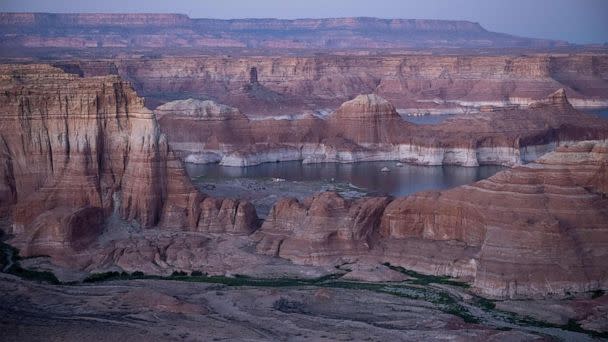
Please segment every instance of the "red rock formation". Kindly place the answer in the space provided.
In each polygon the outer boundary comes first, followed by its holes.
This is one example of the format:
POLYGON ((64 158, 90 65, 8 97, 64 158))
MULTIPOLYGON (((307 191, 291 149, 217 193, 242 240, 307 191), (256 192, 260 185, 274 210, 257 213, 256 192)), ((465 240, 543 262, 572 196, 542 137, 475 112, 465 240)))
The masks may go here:
POLYGON ((558 91, 524 109, 504 109, 488 113, 472 114, 435 125, 416 125, 404 121, 389 102, 374 94, 361 95, 345 103, 325 119, 309 114, 293 120, 249 120, 234 109, 223 109, 227 112, 219 115, 221 106, 214 104, 217 116, 193 117, 192 112, 207 110, 208 102, 189 101, 188 108, 182 108, 184 101, 172 102, 159 107, 160 123, 172 146, 186 161, 198 163, 217 162, 232 166, 243 166, 282 160, 302 160, 307 163, 320 162, 350 162, 372 160, 393 160, 430 165, 452 164, 472 166, 483 164, 513 165, 533 160, 548 151, 561 141, 588 139, 600 139, 608 137, 608 122, 577 111, 570 105, 563 89, 558 91))
MULTIPOLYGON (((397 143, 435 141, 433 147, 462 147, 531 146, 556 139, 555 151, 531 164, 514 168, 474 184, 440 192, 427 192, 400 199, 374 198, 346 200, 333 193, 324 193, 302 202, 284 198, 276 204, 262 228, 254 233, 258 251, 303 263, 331 265, 357 260, 366 263, 388 262, 427 273, 452 275, 470 279, 478 292, 493 297, 527 297, 608 288, 608 272, 603 259, 608 250, 608 205, 607 190, 608 151, 604 124, 573 110, 561 90, 529 109, 499 111, 420 129, 403 123, 397 143), (604 141, 568 142, 599 137, 604 141)), ((41 253, 64 258, 77 258, 78 266, 111 264, 127 266, 142 265, 145 271, 168 272, 169 266, 183 268, 225 264, 222 258, 232 258, 231 263, 246 261, 242 250, 221 250, 222 242, 194 232, 248 234, 256 227, 256 214, 251 204, 237 200, 208 198, 194 190, 151 114, 129 85, 114 76, 83 78, 46 65, 1 65, 0 78, 0 204, 11 211, 15 241, 27 256, 41 253), (156 230, 147 235, 114 241, 95 250, 95 258, 85 253, 101 233, 104 218, 113 213, 146 226, 158 224, 177 232, 156 230), (219 255, 205 248, 218 248, 219 255)), ((172 120, 203 125, 231 125, 233 121, 243 121, 246 138, 256 142, 250 148, 264 148, 280 141, 314 142, 346 151, 345 147, 368 148, 366 140, 394 139, 391 127, 397 124, 394 108, 377 96, 363 96, 347 104, 327 121, 311 116, 298 120, 247 121, 237 111, 212 105, 204 111, 189 107, 194 115, 172 120), (339 124, 349 120, 356 123, 345 126, 338 137, 339 124)), ((162 120, 168 120, 179 113, 164 113, 162 120)), ((265 256, 252 256, 259 265, 265 256)))
POLYGON ((343 103, 329 119, 328 123, 336 136, 341 136, 350 140, 355 143, 389 143, 398 141, 405 131, 413 126, 403 121, 391 103, 384 99, 374 94, 360 95, 354 99, 343 103))
POLYGON ((469 200, 471 204, 487 208, 485 239, 480 251, 480 262, 474 285, 487 295, 516 297, 540 293, 552 293, 563 294, 569 291, 582 291, 597 288, 607 288, 608 272, 602 256, 608 245, 608 202, 602 189, 589 187, 590 182, 604 167, 608 159, 606 144, 583 143, 572 148, 563 148, 542 158, 539 162, 541 167, 520 168, 479 184, 478 200, 469 200), (481 193, 489 194, 482 200, 481 193), (509 201, 506 194, 511 194, 509 201))
POLYGON ((238 108, 247 115, 292 114, 313 110, 335 109, 343 103, 360 94, 376 93, 407 113, 465 111, 464 107, 525 105, 541 99, 558 88, 564 88, 574 106, 608 107, 608 55, 600 53, 573 54, 568 55, 552 54, 479 56, 472 54, 464 56, 426 55, 417 54, 368 56, 334 55, 266 57, 262 56, 237 57, 213 56, 130 58, 109 61, 81 60, 77 62, 56 62, 61 66, 87 75, 118 74, 132 82, 138 93, 154 105, 189 94, 193 97, 210 99, 238 108), (251 69, 256 69, 257 87, 250 87, 251 69))
POLYGON ((372 236, 375 228, 378 224, 382 213, 389 200, 384 197, 365 198, 349 201, 332 192, 326 192, 313 197, 302 203, 294 199, 282 199, 271 210, 261 229, 260 240, 257 247, 258 251, 265 254, 280 256, 301 263, 309 263, 316 264, 345 257, 350 258, 355 255, 368 253, 372 236))
POLYGON ((608 287, 608 269, 602 261, 608 248, 608 200, 604 189, 597 179, 605 179, 608 150, 605 142, 582 142, 546 155, 534 164, 514 168, 477 183, 441 192, 427 192, 393 200, 387 205, 388 199, 363 199, 352 202, 330 193, 309 199, 303 204, 290 200, 283 200, 276 204, 267 220, 256 233, 259 251, 287 258, 297 263, 338 264, 345 260, 364 260, 378 262, 388 262, 428 273, 458 276, 472 279, 474 287, 482 294, 493 297, 525 297, 549 294, 563 295, 569 292, 587 291, 608 287), (363 211, 367 219, 363 222, 359 221, 363 211))
POLYGON ((13 217, 16 223, 27 225, 35 216, 31 212, 40 212, 60 206, 76 207, 84 204, 109 210, 112 206, 112 194, 120 190, 120 211, 125 218, 137 220, 148 226, 158 223, 165 195, 165 166, 168 156, 166 140, 162 137, 150 112, 142 106, 142 102, 130 87, 115 77, 83 79, 43 65, 30 66, 3 66, 3 121, 2 138, 8 153, 4 156, 11 167, 9 171, 15 179, 16 206, 13 217))
POLYGON ((2 40, 4 46, 64 47, 99 47, 160 48, 179 47, 183 48, 238 47, 259 48, 334 49, 371 48, 472 47, 523 47, 542 48, 568 45, 563 42, 525 38, 489 32, 476 23, 460 21, 354 18, 307 19, 290 20, 268 19, 238 19, 228 20, 206 19, 191 19, 184 15, 172 14, 96 14, 1 13, 0 18, 0 29, 6 39, 2 40), (89 46, 73 46, 70 41, 74 34, 89 38, 93 44, 89 46))
POLYGON ((174 101, 158 107, 155 111, 157 118, 163 127, 164 132, 175 138, 171 148, 178 151, 202 149, 213 151, 220 149, 220 144, 245 145, 251 143, 249 121, 238 109, 215 103, 211 101, 203 101, 190 99, 174 101), (165 125, 166 121, 171 123, 165 125))
POLYGON ((143 102, 127 83, 114 76, 82 78, 45 65, 1 65, 0 69, 1 109, 0 139, 2 143, 0 159, 0 186, 2 196, 0 202, 4 208, 12 207, 13 232, 27 241, 31 238, 34 244, 81 246, 80 240, 90 241, 93 235, 100 232, 97 211, 90 220, 84 213, 98 210, 106 217, 115 211, 124 219, 137 221, 146 228, 161 223, 165 226, 196 229, 202 216, 207 222, 216 219, 207 215, 225 215, 239 218, 226 227, 231 232, 248 232, 255 223, 255 216, 244 203, 239 206, 226 206, 221 213, 201 213, 200 205, 204 195, 198 193, 187 178, 180 162, 173 157, 152 113, 143 106, 143 102))
POLYGON ((257 218, 256 210, 251 203, 243 201, 230 199, 219 199, 208 197, 200 204, 201 208, 201 218, 198 223, 196 230, 204 232, 217 233, 244 234, 249 234, 253 232, 257 218))
POLYGON ((85 249, 95 242, 97 238, 102 231, 104 218, 103 211, 99 208, 86 206, 75 210, 64 207, 52 209, 37 216, 31 226, 32 234, 26 244, 26 250, 21 252, 25 255, 51 255, 55 254, 59 251, 69 254, 74 251, 78 252, 85 249))

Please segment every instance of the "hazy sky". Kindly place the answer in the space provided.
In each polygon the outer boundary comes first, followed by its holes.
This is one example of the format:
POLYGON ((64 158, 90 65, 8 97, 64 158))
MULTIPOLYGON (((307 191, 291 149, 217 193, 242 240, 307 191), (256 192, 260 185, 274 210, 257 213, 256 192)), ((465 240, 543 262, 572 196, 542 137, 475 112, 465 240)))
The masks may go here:
POLYGON ((578 43, 608 43, 608 0, 350 0, 204 0, 143 0, 139 1, 123 0, 0 0, 0 11, 71 12, 116 12, 183 13, 195 18, 304 18, 366 16, 385 18, 457 19, 478 22, 489 30, 531 37, 558 39, 578 43))

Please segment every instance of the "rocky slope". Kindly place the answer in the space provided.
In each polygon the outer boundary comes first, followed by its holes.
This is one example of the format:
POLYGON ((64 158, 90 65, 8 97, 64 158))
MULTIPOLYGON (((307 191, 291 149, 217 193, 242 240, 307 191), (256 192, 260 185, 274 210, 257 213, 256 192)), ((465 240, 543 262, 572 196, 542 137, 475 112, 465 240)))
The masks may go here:
MULTIPOLYGON (((608 134, 608 122, 579 112, 572 108, 563 90, 558 90, 544 100, 533 103, 524 109, 512 109, 471 115, 447 121, 437 125, 416 125, 403 121, 392 104, 375 94, 361 95, 341 105, 335 112, 324 118, 310 114, 291 120, 249 120, 243 116, 225 115, 221 120, 195 119, 189 114, 193 109, 176 109, 176 103, 171 102, 160 107, 160 126, 167 135, 171 146, 188 162, 218 162, 230 166, 245 166, 282 160, 301 160, 306 163, 331 162, 349 162, 379 160, 395 160, 426 165, 452 164, 470 166, 485 164, 514 165, 533 160, 542 154, 554 148, 558 143, 573 140, 605 138, 608 134)), ((215 112, 220 112, 221 105, 214 104, 215 112)), ((226 113, 235 113, 237 109, 231 109, 226 113)))
POLYGON ((26 247, 25 254, 52 254, 57 251, 62 253, 85 248, 101 233, 105 219, 113 213, 126 220, 135 221, 145 227, 157 226, 219 231, 249 232, 255 220, 255 214, 247 203, 212 199, 198 193, 185 175, 182 165, 170 151, 165 137, 160 131, 153 114, 143 106, 143 102, 128 84, 115 76, 83 78, 46 65, 1 65, 0 70, 0 120, 0 151, 0 204, 4 212, 10 210, 13 232, 26 247))
MULTIPOLYGON (((344 288, 318 287, 290 287, 229 286, 196 282, 147 280, 143 281, 122 281, 80 286, 60 286, 27 282, 0 273, 0 290, 4 293, 0 308, 0 327, 5 341, 41 340, 50 341, 75 341, 85 339, 107 342, 119 340, 139 341, 210 340, 240 340, 245 336, 252 341, 287 340, 471 340, 501 341, 508 340, 546 341, 547 333, 539 328, 517 326, 501 329, 494 322, 469 323, 451 313, 442 312, 442 306, 385 293, 344 288)), ((586 335, 554 329, 548 336, 586 341, 586 335)))
POLYGON ((178 14, 102 14, 1 13, 0 18, 0 33, 3 37, 2 46, 19 47, 70 48, 76 49, 91 48, 129 48, 133 49, 152 48, 225 48, 295 49, 407 48, 436 47, 551 47, 569 45, 564 42, 519 37, 487 31, 476 23, 460 21, 354 18, 304 19, 290 20, 268 19, 238 19, 228 20, 206 19, 194 19, 178 14))
POLYGON ((225 144, 245 146, 251 142, 249 120, 238 109, 216 103, 212 101, 205 101, 189 99, 169 102, 157 108, 155 112, 157 119, 161 122, 169 121, 175 124, 166 130, 178 138, 171 149, 178 152, 191 150, 203 152, 196 154, 184 156, 187 161, 200 163, 219 162, 219 155, 211 152, 219 149, 225 144))
POLYGON ((608 248, 607 156, 606 125, 571 108, 562 90, 524 110, 505 110, 424 128, 401 122, 391 104, 375 95, 361 96, 345 104, 326 120, 310 114, 299 120, 250 121, 237 110, 209 102, 185 101, 164 106, 160 124, 168 128, 169 142, 181 135, 190 140, 198 131, 217 152, 233 143, 232 159, 253 152, 267 153, 270 145, 280 158, 283 152, 308 153, 310 157, 352 161, 352 156, 383 157, 412 155, 412 146, 420 146, 415 155, 430 161, 455 162, 471 157, 477 162, 498 162, 490 152, 498 146, 514 149, 511 157, 522 158, 521 152, 540 154, 544 149, 531 147, 549 145, 556 150, 526 165, 513 168, 481 182, 441 192, 427 192, 396 199, 382 197, 347 200, 333 193, 323 193, 301 202, 290 199, 279 200, 259 230, 255 209, 244 200, 211 198, 197 192, 186 177, 181 162, 173 156, 153 114, 145 108, 129 84, 114 76, 82 78, 47 65, 0 65, 0 201, 3 215, 10 218, 9 234, 24 256, 50 255, 53 264, 82 271, 123 270, 167 275, 174 271, 205 271, 211 274, 244 274, 271 277, 291 276, 308 277, 331 273, 344 263, 359 263, 357 270, 371 270, 385 262, 429 274, 448 275, 470 280, 476 292, 492 297, 511 298, 556 295, 608 288, 608 271, 602 261, 608 248), (387 144, 397 144, 397 150, 386 150, 387 144), (167 125, 170 121, 184 126, 167 125))
POLYGON ((121 58, 112 60, 91 60, 90 56, 75 62, 55 62, 58 67, 85 75, 117 74, 132 82, 139 94, 146 97, 148 104, 154 106, 171 100, 192 98, 209 99, 238 108, 247 116, 299 114, 309 111, 334 110, 342 103, 360 94, 374 93, 390 101, 403 113, 418 114, 441 112, 465 113, 479 111, 480 107, 527 105, 562 87, 575 107, 608 107, 608 55, 600 53, 506 55, 486 55, 464 54, 459 56, 408 54, 369 56, 335 55, 265 57, 211 56, 185 57, 121 58))
POLYGON ((475 289, 486 296, 501 298, 529 297, 544 294, 564 295, 570 292, 590 291, 608 286, 608 270, 602 262, 608 249, 608 201, 604 192, 608 151, 606 141, 579 143, 545 155, 535 163, 502 172, 486 180, 442 192, 427 192, 392 200, 384 198, 367 198, 349 201, 333 193, 324 193, 302 202, 285 199, 276 204, 261 229, 254 234, 258 242, 258 252, 283 257, 302 264, 337 265, 356 262, 387 262, 423 272, 469 278, 475 289))

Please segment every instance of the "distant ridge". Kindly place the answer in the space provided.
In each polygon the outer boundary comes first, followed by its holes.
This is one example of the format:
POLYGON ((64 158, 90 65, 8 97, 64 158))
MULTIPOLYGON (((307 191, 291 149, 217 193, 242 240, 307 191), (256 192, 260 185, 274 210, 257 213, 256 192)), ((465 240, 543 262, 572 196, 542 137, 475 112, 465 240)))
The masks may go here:
POLYGON ((268 29, 326 29, 330 28, 345 29, 359 28, 393 30, 426 30, 488 32, 478 23, 461 20, 413 19, 386 19, 371 17, 304 18, 296 19, 258 18, 227 19, 191 18, 184 14, 152 13, 147 14, 139 13, 0 13, 0 24, 4 25, 65 26, 125 26, 125 27, 146 25, 153 26, 195 26, 220 25, 219 29, 260 29, 259 24, 268 29))
POLYGON ((366 17, 312 19, 194 19, 182 14, 146 14, 84 13, 77 14, 37 13, 0 13, 0 32, 2 39, 0 46, 59 48, 250 48, 277 49, 356 49, 401 48, 545 48, 568 45, 561 41, 526 38, 488 31, 477 23, 466 21, 412 19, 383 19, 366 17))

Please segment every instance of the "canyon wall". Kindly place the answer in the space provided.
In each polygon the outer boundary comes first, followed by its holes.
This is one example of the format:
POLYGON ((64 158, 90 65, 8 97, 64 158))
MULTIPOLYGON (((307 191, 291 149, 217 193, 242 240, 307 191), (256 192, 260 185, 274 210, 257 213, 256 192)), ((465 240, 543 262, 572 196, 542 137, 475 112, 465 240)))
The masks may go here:
POLYGON ((300 264, 333 265, 360 262, 387 262, 425 273, 454 276, 469 279, 476 291, 486 296, 498 298, 521 298, 548 295, 563 296, 570 292, 590 291, 608 286, 608 270, 603 261, 608 250, 608 201, 605 193, 608 159, 608 146, 604 140, 574 143, 544 156, 535 163, 514 168, 473 184, 439 192, 424 192, 393 200, 385 198, 367 198, 347 200, 334 193, 323 193, 300 202, 293 199, 283 199, 274 206, 264 224, 254 235, 258 242, 258 252, 286 258, 300 264))
POLYGON ((9 210, 12 223, 12 233, 20 237, 29 248, 24 254, 52 254, 53 250, 68 247, 82 248, 103 230, 104 219, 115 213, 120 217, 147 227, 158 225, 180 229, 249 232, 255 221, 255 214, 245 202, 207 199, 194 188, 185 174, 182 163, 173 156, 152 112, 143 106, 143 101, 128 84, 116 76, 81 78, 47 65, 0 65, 0 142, 0 205, 5 213, 9 210))
POLYGON ((566 42, 520 37, 487 31, 477 23, 461 21, 360 18, 301 19, 293 20, 267 19, 235 19, 229 20, 207 19, 194 19, 178 14, 95 14, 91 13, 71 14, 29 13, 0 13, 0 33, 3 37, 1 47, 31 47, 80 49, 101 48, 145 49, 156 48, 200 48, 307 49, 321 49, 434 48, 453 47, 484 48, 511 47, 542 48, 568 46, 566 42))
POLYGON ((117 74, 132 82, 139 94, 146 97, 147 105, 153 107, 168 101, 187 98, 208 99, 238 108, 247 115, 281 115, 334 110, 342 103, 360 94, 374 93, 389 100, 403 113, 418 115, 430 112, 447 112, 470 113, 484 106, 506 107, 529 104, 560 88, 564 88, 574 107, 608 107, 608 54, 572 54, 494 55, 490 56, 470 55, 453 56, 443 55, 392 55, 376 56, 322 55, 311 57, 225 57, 215 56, 199 57, 125 58, 102 61, 89 60, 57 62, 56 65, 69 71, 89 75, 117 74))
POLYGON ((324 117, 307 114, 291 120, 281 119, 251 120, 236 109, 206 101, 191 100, 170 102, 157 108, 161 128, 167 135, 171 146, 186 162, 201 163, 217 162, 229 166, 248 166, 268 162, 298 160, 308 163, 392 160, 425 165, 454 165, 475 166, 484 164, 515 165, 531 161, 560 145, 572 140, 601 139, 608 137, 608 122, 577 111, 570 105, 564 90, 560 90, 524 109, 510 109, 478 114, 472 114, 435 125, 417 125, 404 121, 391 103, 375 94, 362 95, 344 103, 334 112, 324 117), (203 111, 213 111, 215 115, 192 115, 203 111))
POLYGON ((464 125, 453 122, 435 126, 429 131, 401 122, 393 106, 376 95, 361 96, 343 105, 333 116, 323 119, 311 115, 299 120, 250 121, 238 110, 204 101, 177 102, 161 109, 160 121, 171 119, 196 129, 182 131, 187 140, 196 135, 197 124, 208 129, 199 131, 214 148, 221 148, 236 130, 239 141, 235 146, 251 145, 253 149, 291 140, 316 141, 333 146, 369 146, 370 139, 382 144, 398 138, 400 143, 437 141, 435 147, 469 146, 471 131, 484 132, 474 140, 478 147, 490 148, 515 141, 529 147, 557 139, 555 151, 539 158, 535 163, 519 166, 473 184, 441 192, 423 192, 405 198, 369 197, 349 201, 334 193, 321 193, 301 202, 293 199, 279 199, 259 229, 255 210, 251 204, 237 199, 211 198, 195 190, 169 146, 172 138, 163 135, 154 117, 128 83, 115 76, 80 77, 47 65, 0 65, 0 205, 2 215, 10 217, 12 241, 25 256, 50 255, 55 263, 80 269, 122 269, 157 274, 205 269, 215 273, 255 268, 271 271, 281 257, 297 264, 333 266, 349 263, 377 264, 386 262, 429 274, 450 275, 470 281, 476 291, 488 297, 511 298, 557 295, 608 288, 608 272, 603 261, 608 250, 607 172, 608 154, 604 123, 573 110, 562 90, 526 109, 493 112, 497 120, 472 116, 464 125), (127 226, 143 226, 139 233, 125 232, 127 226), (265 131, 267 141, 261 145, 256 142, 265 131))

